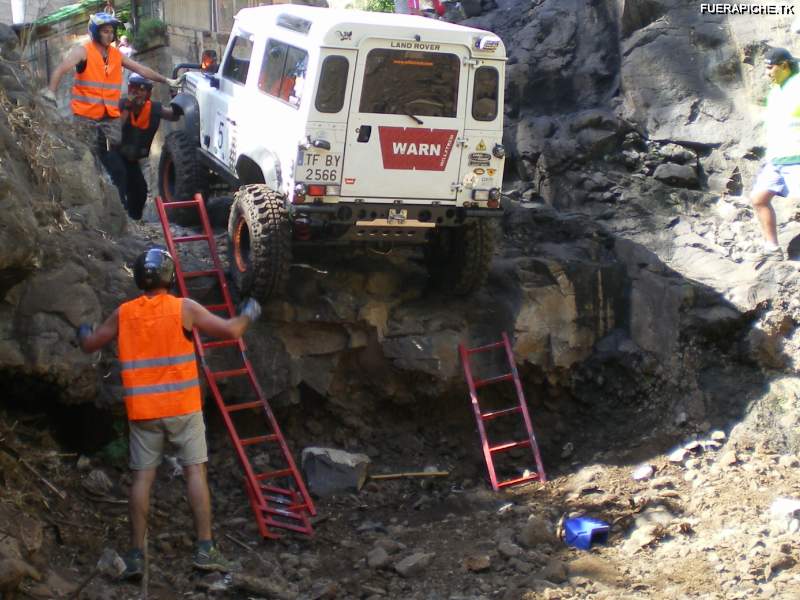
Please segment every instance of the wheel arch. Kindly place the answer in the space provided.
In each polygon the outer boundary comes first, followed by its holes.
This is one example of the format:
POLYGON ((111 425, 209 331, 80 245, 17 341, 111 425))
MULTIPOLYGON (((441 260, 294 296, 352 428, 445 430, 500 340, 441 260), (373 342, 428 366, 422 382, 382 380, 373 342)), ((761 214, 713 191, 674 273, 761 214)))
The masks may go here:
POLYGON ((182 115, 184 120, 182 128, 199 146, 200 142, 200 121, 199 106, 196 98, 190 94, 184 93, 179 93, 174 97, 170 103, 170 107, 177 111, 182 115))

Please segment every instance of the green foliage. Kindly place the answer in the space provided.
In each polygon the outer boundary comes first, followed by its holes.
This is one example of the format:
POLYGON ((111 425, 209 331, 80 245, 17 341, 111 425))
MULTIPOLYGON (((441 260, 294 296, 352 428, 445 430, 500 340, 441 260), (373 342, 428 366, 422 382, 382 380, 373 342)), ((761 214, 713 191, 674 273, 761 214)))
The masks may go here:
POLYGON ((111 464, 118 467, 125 467, 128 463, 128 438, 126 432, 126 421, 122 419, 114 421, 113 427, 114 433, 114 439, 100 450, 100 455, 111 464))
POLYGON ((140 51, 151 47, 162 40, 166 34, 167 28, 165 23, 158 19, 144 19, 139 22, 133 40, 133 45, 135 49, 140 51))
POLYGON ((367 0, 365 8, 367 11, 378 12, 382 12, 393 13, 395 8, 394 0, 367 0))

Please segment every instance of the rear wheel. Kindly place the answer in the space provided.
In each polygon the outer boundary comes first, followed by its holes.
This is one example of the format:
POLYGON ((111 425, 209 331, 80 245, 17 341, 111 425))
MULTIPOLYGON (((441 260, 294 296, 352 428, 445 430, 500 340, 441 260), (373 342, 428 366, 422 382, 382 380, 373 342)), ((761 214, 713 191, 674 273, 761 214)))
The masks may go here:
MULTIPOLYGON (((164 202, 169 202, 192 199, 197 192, 201 194, 206 198, 207 189, 205 170, 199 159, 196 145, 188 134, 183 131, 175 131, 166 136, 159 163, 159 192, 164 202)), ((189 209, 178 209, 170 211, 170 220, 182 225, 193 225, 199 222, 197 210, 189 209)))
POLYGON ((228 223, 228 247, 231 277, 241 297, 250 296, 263 302, 282 294, 288 279, 291 260, 291 229, 284 196, 271 190, 264 184, 254 184, 241 187, 235 195, 228 223))
POLYGON ((453 295, 466 295, 480 288, 486 281, 494 248, 494 236, 490 223, 483 219, 469 221, 457 228, 442 228, 436 231, 428 244, 424 248, 425 262, 434 284, 453 295))

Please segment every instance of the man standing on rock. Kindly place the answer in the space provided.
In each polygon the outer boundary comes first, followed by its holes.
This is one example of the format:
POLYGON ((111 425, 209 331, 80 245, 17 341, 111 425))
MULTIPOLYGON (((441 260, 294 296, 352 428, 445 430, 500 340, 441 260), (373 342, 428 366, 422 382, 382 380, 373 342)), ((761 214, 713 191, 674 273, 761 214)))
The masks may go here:
POLYGON ((160 124, 161 119, 176 121, 179 117, 172 108, 164 107, 159 103, 150 101, 153 83, 140 75, 135 74, 130 77, 128 88, 128 97, 122 99, 120 105, 121 110, 122 132, 120 146, 113 151, 119 152, 123 166, 121 186, 122 201, 130 217, 135 220, 141 220, 148 193, 147 183, 139 162, 149 156, 151 144, 160 124))
POLYGON ((757 256, 760 264, 768 260, 783 260, 783 252, 778 243, 775 211, 771 203, 775 195, 786 197, 791 194, 800 195, 800 79, 796 60, 785 48, 772 48, 765 56, 766 73, 773 85, 767 99, 766 113, 767 143, 766 161, 756 179, 750 197, 762 230, 764 241, 763 251, 757 256))
POLYGON ((95 332, 86 324, 79 326, 77 333, 80 348, 87 353, 95 352, 117 338, 126 409, 130 428, 130 467, 134 471, 129 500, 131 527, 131 548, 125 557, 125 578, 138 579, 143 575, 144 548, 151 489, 158 465, 162 462, 165 441, 176 447, 178 460, 182 467, 187 485, 187 495, 194 519, 198 543, 192 563, 200 570, 229 570, 228 564, 212 541, 210 497, 206 474, 207 452, 197 365, 191 333, 195 326, 205 335, 230 339, 240 337, 261 312, 259 304, 251 299, 246 301, 240 315, 229 319, 221 319, 191 299, 175 297, 168 292, 176 274, 172 257, 164 249, 154 248, 140 254, 134 265, 134 279, 143 294, 117 308, 95 332))
POLYGON ((116 38, 116 29, 122 25, 113 15, 101 12, 90 16, 88 27, 90 41, 72 49, 54 71, 48 86, 41 94, 48 101, 56 105, 56 92, 63 76, 74 67, 76 72, 72 89, 71 109, 76 120, 88 126, 95 133, 99 159, 122 194, 121 183, 123 166, 120 162, 119 156, 108 152, 108 146, 120 144, 119 106, 124 67, 151 80, 176 86, 179 81, 169 79, 124 55, 112 44, 116 38))

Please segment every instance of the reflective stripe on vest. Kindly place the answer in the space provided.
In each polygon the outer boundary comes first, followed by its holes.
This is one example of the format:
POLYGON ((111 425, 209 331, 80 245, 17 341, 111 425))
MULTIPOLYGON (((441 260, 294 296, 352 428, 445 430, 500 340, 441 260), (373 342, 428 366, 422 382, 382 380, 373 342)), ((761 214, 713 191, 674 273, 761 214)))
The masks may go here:
POLYGON ((198 372, 193 344, 184 334, 182 322, 182 299, 165 293, 152 296, 145 295, 121 305, 119 311, 119 351, 126 408, 130 420, 154 419, 198 412, 201 408, 201 403, 198 372))
POLYGON ((84 46, 87 56, 85 69, 80 73, 76 73, 72 89, 72 99, 71 106, 74 114, 92 119, 99 120, 107 116, 115 118, 120 116, 119 101, 121 96, 122 74, 122 56, 118 49, 113 46, 108 47, 108 60, 104 61, 102 55, 93 42, 89 41, 84 46))

